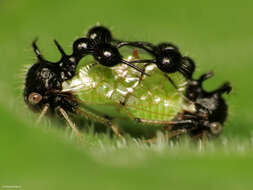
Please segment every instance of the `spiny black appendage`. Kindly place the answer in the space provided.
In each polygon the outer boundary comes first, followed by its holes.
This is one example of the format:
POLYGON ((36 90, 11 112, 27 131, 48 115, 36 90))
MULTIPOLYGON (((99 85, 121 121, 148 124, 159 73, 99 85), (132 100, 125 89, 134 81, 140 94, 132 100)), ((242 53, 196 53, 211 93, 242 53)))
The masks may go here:
POLYGON ((194 80, 194 79, 189 80, 188 82, 188 86, 186 90, 186 96, 190 99, 194 101, 195 100, 198 98, 209 96, 215 94, 221 95, 225 93, 229 93, 232 89, 232 88, 229 82, 226 82, 220 87, 215 90, 208 92, 203 88, 203 82, 212 77, 214 74, 213 72, 209 72, 200 76, 199 79, 194 80))
POLYGON ((65 52, 61 46, 56 39, 55 41, 54 39, 54 42, 60 52, 62 56, 63 57, 67 57, 66 53, 65 52))
POLYGON ((218 88, 214 90, 209 92, 204 89, 203 86, 203 82, 214 75, 210 72, 200 76, 200 78, 196 80, 190 80, 187 87, 186 92, 186 97, 195 102, 198 110, 198 112, 204 113, 208 113, 208 121, 211 122, 218 122, 222 124, 225 120, 226 120, 228 107, 223 97, 221 96, 225 93, 229 93, 232 89, 231 85, 227 82, 222 85, 218 88))
POLYGON ((75 57, 72 53, 72 55, 67 55, 61 46, 56 39, 54 42, 60 52, 62 57, 61 58, 57 63, 54 63, 57 65, 60 76, 63 81, 71 79, 75 74, 76 69, 79 61, 80 60, 79 57, 75 57))
POLYGON ((216 92, 220 94, 221 95, 225 93, 228 94, 231 92, 232 88, 229 82, 226 82, 216 90, 212 92, 215 93, 216 93, 216 92))
POLYGON ((36 43, 38 39, 36 39, 32 42, 32 46, 35 53, 38 59, 39 60, 43 60, 43 58, 40 51, 37 46, 36 43))
POLYGON ((92 28, 88 31, 87 36, 87 37, 96 41, 96 43, 111 43, 112 39, 112 37, 111 33, 109 29, 103 26, 96 26, 92 28))
POLYGON ((211 72, 206 73, 200 76, 198 80, 197 80, 200 84, 201 86, 203 82, 208 79, 214 76, 214 74, 211 70, 211 72))
POLYGON ((58 62, 51 62, 44 59, 41 54, 36 44, 36 39, 32 44, 35 53, 38 59, 37 63, 33 64, 29 69, 26 75, 24 93, 24 99, 26 103, 32 110, 37 111, 41 111, 46 105, 50 105, 49 109, 53 112, 56 107, 60 106, 66 110, 73 112, 73 110, 76 105, 76 103, 71 94, 72 93, 65 93, 61 92, 62 88, 62 82, 73 77, 75 73, 77 62, 75 62, 75 58, 71 56, 66 55, 63 49, 55 39, 55 43, 60 52, 62 56, 58 62))
MULTIPOLYGON (((206 73, 200 76, 198 80, 194 80, 191 82, 194 83, 190 86, 197 86, 201 87, 202 91, 204 91, 203 86, 203 82, 208 79, 214 76, 214 73, 213 72, 210 72, 206 73), (197 83, 195 82, 197 81, 197 83), (193 85, 194 84, 196 85, 193 85)), ((226 82, 223 84, 218 88, 217 89, 210 92, 206 92, 205 90, 205 94, 206 93, 214 94, 217 93, 221 95, 225 93, 229 94, 231 92, 232 88, 229 82, 226 82)))
MULTIPOLYGON (((231 92, 232 88, 229 82, 226 82, 223 84, 218 88, 217 89, 210 92, 206 92, 205 90, 205 94, 206 93, 214 94, 217 93, 221 95, 225 93, 229 94, 231 92)), ((200 76, 198 80, 196 80, 198 83, 199 87, 201 87, 202 91, 204 91, 203 86, 203 82, 208 79, 214 76, 214 73, 213 72, 210 72, 206 73, 200 76)), ((194 81, 193 82, 194 84, 194 81)))

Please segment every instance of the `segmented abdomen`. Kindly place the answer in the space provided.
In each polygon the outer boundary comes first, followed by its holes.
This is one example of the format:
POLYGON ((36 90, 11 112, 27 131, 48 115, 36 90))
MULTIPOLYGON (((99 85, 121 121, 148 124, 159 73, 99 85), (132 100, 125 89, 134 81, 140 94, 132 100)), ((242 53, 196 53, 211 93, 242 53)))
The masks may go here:
MULTIPOLYGON (((64 90, 66 91, 71 90, 75 92, 83 103, 92 108, 104 115, 108 115, 111 117, 121 114, 125 116, 128 116, 133 119, 138 118, 150 120, 157 120, 168 121, 174 118, 177 113, 182 109, 183 99, 182 95, 173 86, 163 72, 162 72, 154 65, 147 66, 145 72, 149 74, 149 76, 144 75, 126 65, 120 65, 110 68, 98 64, 88 65, 84 66, 72 80, 64 84, 64 90), (111 108, 108 110, 114 110, 115 113, 111 112, 109 113, 106 107, 111 108)), ((169 75, 182 92, 184 90, 185 78, 179 73, 175 73, 169 75)))

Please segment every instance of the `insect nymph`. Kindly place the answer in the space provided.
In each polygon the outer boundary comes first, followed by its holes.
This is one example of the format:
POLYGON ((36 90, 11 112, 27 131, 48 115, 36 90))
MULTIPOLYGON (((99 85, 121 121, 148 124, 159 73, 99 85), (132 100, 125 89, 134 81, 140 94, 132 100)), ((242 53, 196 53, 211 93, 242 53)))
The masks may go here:
POLYGON ((68 117, 68 113, 82 115, 89 119, 99 122, 110 127, 118 136, 122 137, 121 133, 134 131, 138 136, 152 137, 157 130, 167 131, 170 137, 176 136, 183 133, 187 133, 193 136, 201 136, 205 133, 212 134, 219 134, 227 115, 227 106, 221 95, 225 92, 229 92, 231 89, 230 85, 226 83, 218 89, 210 93, 205 91, 202 87, 202 83, 209 75, 204 75, 198 80, 191 79, 195 68, 195 65, 192 59, 188 57, 182 56, 177 47, 170 43, 163 43, 156 45, 146 42, 126 42, 113 39, 109 30, 105 27, 97 26, 88 31, 87 37, 77 39, 73 44, 73 53, 70 55, 66 55, 62 47, 55 41, 57 47, 63 56, 59 61, 54 63, 44 59, 39 50, 34 40, 33 45, 34 51, 37 56, 38 60, 28 71, 26 76, 24 94, 24 99, 27 105, 33 110, 41 112, 40 119, 46 112, 55 113, 60 113, 67 121, 72 128, 79 134, 78 130, 68 117), (123 57, 120 50, 123 46, 127 46, 131 48, 138 48, 145 51, 153 57, 150 59, 141 59, 137 56, 123 57), (94 61, 86 62, 76 69, 81 59, 85 59, 87 55, 93 55, 94 61), (126 127, 121 128, 118 124, 120 120, 128 121, 126 127))

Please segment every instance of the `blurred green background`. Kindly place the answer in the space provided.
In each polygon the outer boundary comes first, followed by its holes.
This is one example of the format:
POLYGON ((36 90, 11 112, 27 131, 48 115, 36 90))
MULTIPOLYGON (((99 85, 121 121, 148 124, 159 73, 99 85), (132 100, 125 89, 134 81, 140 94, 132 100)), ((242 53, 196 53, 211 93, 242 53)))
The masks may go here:
POLYGON ((102 189, 183 189, 187 188, 208 189, 228 188, 233 189, 249 189, 253 187, 252 144, 252 111, 253 101, 251 100, 253 79, 252 75, 253 45, 253 1, 247 1, 159 1, 137 1, 133 0, 121 1, 112 0, 102 1, 74 1, 46 0, 42 1, 28 0, 0 0, 0 116, 1 120, 0 135, 0 188, 5 189, 4 185, 20 185, 22 189, 75 189, 79 188, 102 189), (98 22, 109 27, 115 36, 121 39, 150 41, 156 43, 163 41, 170 41, 176 43, 184 54, 192 57, 197 63, 196 77, 203 73, 211 70, 215 71, 215 77, 211 79, 205 84, 205 88, 212 90, 225 81, 230 81, 233 87, 232 93, 226 98, 230 106, 230 114, 223 134, 218 140, 204 144, 199 142, 193 144, 186 139, 181 142, 173 142, 167 143, 162 141, 150 146, 131 140, 128 144, 100 135, 87 134, 85 143, 77 145, 75 138, 70 135, 70 131, 61 130, 53 126, 49 121, 45 121, 39 128, 33 124, 37 116, 26 109, 22 97, 22 86, 24 80, 21 76, 24 66, 34 63, 35 57, 30 44, 35 38, 39 37, 38 45, 47 59, 54 61, 58 60, 60 56, 52 40, 57 39, 69 54, 73 40, 85 34, 89 27, 93 26, 98 22))

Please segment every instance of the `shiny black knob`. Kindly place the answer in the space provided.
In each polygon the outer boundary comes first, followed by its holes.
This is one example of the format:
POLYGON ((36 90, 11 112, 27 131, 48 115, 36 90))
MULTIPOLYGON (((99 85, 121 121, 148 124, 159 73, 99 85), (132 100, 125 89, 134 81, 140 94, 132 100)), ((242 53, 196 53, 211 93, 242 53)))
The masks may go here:
POLYGON ((169 73, 173 73, 179 70, 182 64, 182 56, 181 54, 175 46, 168 46, 164 44, 158 46, 156 51, 155 54, 157 67, 164 72, 169 73))
POLYGON ((112 41, 112 37, 111 33, 109 29, 103 26, 96 26, 92 28, 88 31, 87 36, 89 38, 94 40, 98 43, 110 43, 112 41))
POLYGON ((100 44, 96 51, 93 54, 94 58, 101 64, 105 66, 107 66, 111 67, 116 65, 122 61, 122 57, 119 52, 117 48, 109 44, 100 44))
POLYGON ((94 46, 95 42, 93 40, 86 38, 80 38, 76 40, 75 41, 73 44, 73 54, 78 57, 81 57, 85 55, 93 52, 94 48, 94 46))

